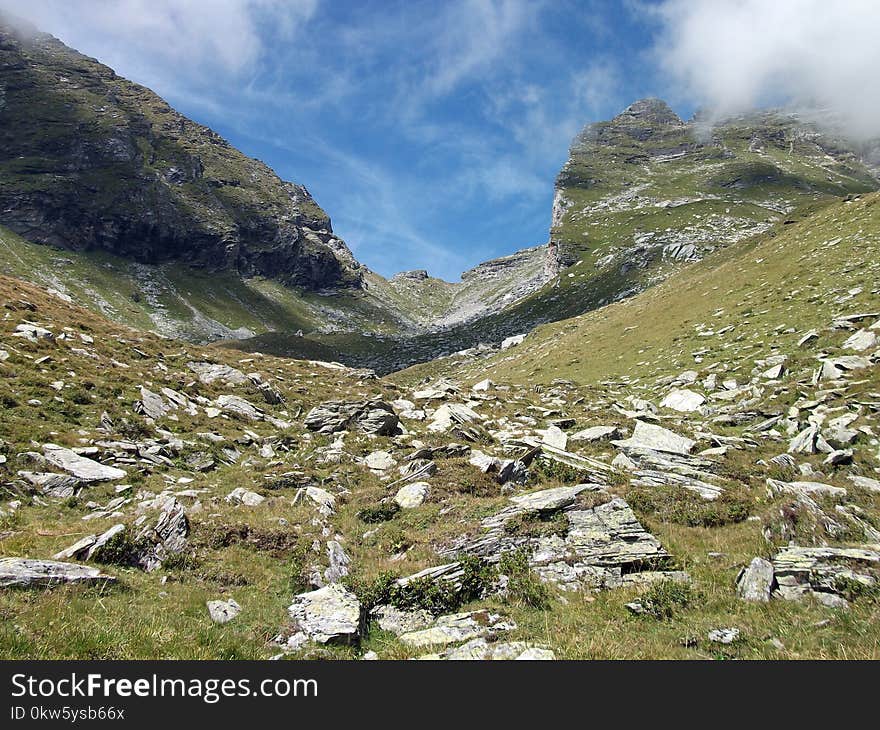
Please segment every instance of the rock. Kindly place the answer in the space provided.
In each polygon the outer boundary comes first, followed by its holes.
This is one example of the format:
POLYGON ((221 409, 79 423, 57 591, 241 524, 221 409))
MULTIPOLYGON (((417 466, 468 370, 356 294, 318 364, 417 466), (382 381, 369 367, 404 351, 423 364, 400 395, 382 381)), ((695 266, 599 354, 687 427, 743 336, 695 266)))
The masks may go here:
POLYGON ((566 450, 568 443, 568 435, 558 427, 551 425, 545 431, 543 435, 542 444, 551 446, 561 450, 566 450))
POLYGON ((65 583, 100 583, 115 582, 115 577, 101 573, 99 569, 74 563, 8 557, 0 559, 0 587, 35 588, 43 588, 65 583))
POLYGON ((42 493, 48 496, 64 499, 73 496, 82 486, 82 481, 74 476, 52 473, 39 472, 19 471, 18 475, 27 481, 40 489, 42 493))
POLYGON ((820 591, 817 591, 812 593, 815 600, 825 607, 835 609, 849 609, 849 602, 843 597, 833 593, 828 593, 820 591))
POLYGON ((589 485, 583 484, 570 487, 558 487, 511 497, 510 501, 513 505, 512 509, 518 513, 530 512, 535 513, 548 513, 557 511, 574 503, 578 495, 584 491, 593 488, 589 485))
POLYGON ((219 624, 224 624, 235 618, 242 610, 241 606, 232 598, 227 600, 213 600, 206 603, 212 621, 219 624))
POLYGON ((693 391, 682 389, 669 392, 660 405, 667 408, 680 412, 690 412, 697 411, 705 402, 705 397, 693 391))
POLYGON ((739 639, 740 633, 739 629, 735 628, 719 628, 708 631, 708 639, 712 642, 728 645, 733 643, 739 639))
POLYGON ((246 376, 240 371, 227 365, 204 362, 188 362, 187 367, 194 372, 202 383, 210 385, 216 381, 221 381, 231 385, 242 385, 249 381, 246 376))
POLYGON ((380 659, 378 654, 372 650, 365 653, 361 658, 361 660, 366 661, 377 661, 380 659))
POLYGON ((425 482, 416 482, 404 486, 400 488, 394 498, 394 501, 403 509, 411 509, 420 506, 427 498, 430 492, 430 485, 425 482))
POLYGON ((86 560, 92 560, 103 561, 102 552, 108 543, 116 536, 125 533, 127 527, 123 524, 116 524, 99 536, 89 548, 85 555, 86 560))
POLYGON ((771 380, 778 380, 783 376, 785 372, 785 368, 784 364, 780 363, 771 367, 760 374, 762 377, 771 380))
POLYGON ((381 629, 392 633, 396 636, 407 633, 419 631, 431 625, 437 619, 431 613, 423 609, 403 610, 391 605, 381 605, 376 607, 370 612, 371 620, 376 621, 381 629))
POLYGON ((595 426, 580 431, 572 435, 569 440, 573 442, 585 442, 589 443, 602 441, 611 439, 618 438, 620 432, 616 426, 595 426))
POLYGON ((861 329, 847 339, 842 345, 843 349, 861 352, 872 349, 877 347, 880 341, 875 333, 871 330, 861 329))
POLYGON ((208 472, 216 466, 216 462, 212 455, 208 452, 198 451, 187 455, 184 459, 186 466, 193 471, 200 472, 208 472))
POLYGON ((521 335, 516 335, 505 338, 501 343, 501 349, 506 350, 512 347, 519 345, 525 340, 526 334, 519 334, 521 335))
POLYGON ((144 528, 138 535, 135 542, 150 545, 137 558, 138 564, 148 572, 156 570, 169 555, 182 553, 186 548, 189 531, 189 522, 183 505, 172 497, 165 499, 161 498, 159 516, 154 526, 144 528))
POLYGON ((227 413, 250 420, 257 421, 262 420, 266 417, 264 412, 245 399, 234 395, 221 395, 216 399, 215 403, 218 408, 227 413))
POLYGON ((321 514, 328 516, 334 513, 336 501, 334 496, 325 490, 318 487, 309 486, 299 490, 294 499, 294 504, 296 504, 304 498, 308 498, 312 502, 318 507, 321 514))
POLYGON ((488 455, 478 450, 472 450, 468 463, 478 468, 483 473, 488 473, 497 471, 502 461, 496 457, 488 455))
POLYGON ((848 478, 855 486, 874 492, 880 493, 880 480, 870 478, 856 475, 849 475, 848 478))
POLYGON ((292 603, 288 608, 289 615, 296 629, 304 634, 309 640, 322 644, 354 644, 358 642, 364 625, 364 611, 356 596, 338 583, 333 583, 320 589, 295 596, 292 603))
POLYGON ((490 636, 503 631, 516 629, 516 624, 498 615, 483 610, 440 616, 432 626, 420 630, 404 633, 399 636, 399 640, 408 646, 419 647, 435 645, 445 645, 469 640, 474 638, 490 636))
POLYGON ((823 461, 823 465, 838 466, 852 463, 853 459, 853 449, 843 449, 830 452, 823 461))
POLYGON ((126 472, 120 469, 103 465, 96 461, 79 455, 69 449, 53 444, 47 444, 43 446, 44 457, 53 465, 71 474, 79 480, 88 483, 104 481, 113 481, 125 478, 127 476, 126 472))
POLYGON ((737 580, 737 592, 740 598, 746 601, 761 602, 768 602, 774 585, 774 569, 772 563, 759 557, 754 557, 749 566, 741 571, 737 580))
POLYGON ((35 343, 40 340, 52 341, 56 338, 51 331, 43 327, 29 323, 23 323, 16 326, 12 336, 21 337, 35 343))
POLYGON ((334 539, 327 542, 327 554, 329 562, 329 566, 324 572, 323 579, 328 584, 337 583, 343 578, 348 575, 351 561, 340 543, 334 539))
POLYGON ((240 487, 235 489, 226 496, 225 501, 229 503, 240 504, 251 507, 257 507, 265 501, 266 498, 255 492, 240 487))
POLYGON ((844 497, 848 494, 844 488, 817 482, 801 481, 788 482, 772 479, 768 479, 766 484, 774 491, 778 493, 803 494, 811 495, 816 494, 823 496, 834 497, 844 497))
POLYGON ((414 459, 400 467, 399 471, 404 479, 410 479, 418 477, 425 477, 436 473, 437 469, 436 463, 428 459, 414 459))
POLYGON ((388 451, 374 451, 365 458, 364 462, 369 469, 382 472, 392 469, 397 463, 388 451))
POLYGON ((545 648, 531 646, 524 642, 488 642, 483 638, 475 638, 461 646, 442 653, 441 658, 449 661, 462 660, 555 660, 555 655, 552 651, 545 648))
POLYGON ((475 392, 486 392, 494 387, 494 382, 489 379, 485 379, 472 386, 471 390, 475 392))
POLYGON ((799 600, 809 595, 820 593, 839 593, 840 580, 850 581, 870 588, 877 585, 877 572, 880 567, 880 552, 872 545, 861 547, 810 547, 790 546, 782 547, 773 559, 777 587, 773 595, 788 600, 799 600))
POLYGON ((161 396, 141 386, 140 389, 141 400, 135 403, 135 411, 144 415, 152 420, 157 421, 167 414, 170 409, 161 396))
POLYGON ((97 536, 93 534, 83 538, 72 545, 53 556, 53 560, 59 561, 63 561, 77 558, 85 553, 97 540, 97 536))
POLYGON ((462 404, 448 403, 442 405, 436 410, 432 416, 432 421, 428 426, 428 430, 434 432, 441 432, 446 431, 454 425, 462 425, 479 421, 479 415, 470 408, 462 404))
POLYGON ((696 442, 662 427, 639 420, 636 420, 633 434, 629 439, 612 442, 617 446, 624 449, 658 451, 686 455, 691 452, 696 442))
POLYGON ((359 401, 328 401, 314 408, 306 415, 305 425, 310 430, 328 434, 354 428, 363 432, 378 435, 393 435, 397 431, 399 420, 391 405, 379 399, 359 401))
POLYGON ((805 453, 809 454, 824 453, 830 453, 833 449, 822 436, 817 425, 812 424, 799 433, 790 441, 788 449, 789 453, 805 453))

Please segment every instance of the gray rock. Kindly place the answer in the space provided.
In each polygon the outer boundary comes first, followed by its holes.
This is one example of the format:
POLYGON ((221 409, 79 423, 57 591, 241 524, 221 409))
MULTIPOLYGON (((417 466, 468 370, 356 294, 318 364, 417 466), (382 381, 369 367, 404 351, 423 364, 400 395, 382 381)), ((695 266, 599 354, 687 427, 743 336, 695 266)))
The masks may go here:
POLYGON ((773 595, 788 600, 798 600, 815 593, 839 593, 840 580, 855 582, 870 588, 877 584, 876 574, 880 568, 880 553, 873 545, 862 547, 812 547, 790 546, 783 547, 772 560, 778 588, 773 595))
POLYGON ((562 450, 566 450, 568 443, 568 437, 564 431, 558 427, 551 425, 545 431, 543 435, 542 442, 545 445, 553 447, 562 450))
POLYGON ((326 584, 336 583, 349 574, 351 560, 339 542, 335 540, 330 540, 327 544, 327 553, 329 564, 328 568, 324 572, 323 578, 326 584))
POLYGON ((48 496, 64 499, 73 496, 82 486, 82 481, 74 476, 53 473, 20 471, 17 474, 29 483, 39 488, 42 493, 48 496))
POLYGON ((377 622, 380 628, 397 636, 408 633, 419 631, 431 625, 437 618, 424 609, 403 610, 391 605, 381 605, 376 607, 370 612, 371 620, 377 622))
POLYGON ((255 492, 240 487, 235 489, 226 496, 225 501, 234 504, 240 504, 251 507, 257 507, 265 501, 264 497, 255 492))
POLYGON ((645 450, 666 452, 685 455, 691 452, 696 442, 662 427, 639 420, 636 420, 633 434, 629 439, 612 442, 619 447, 628 450, 645 450))
POLYGON ((866 489, 870 491, 880 493, 880 480, 856 475, 849 475, 848 478, 855 486, 866 489))
POLYGON ((427 498, 430 492, 430 485, 425 482, 416 482, 404 486, 400 488, 394 498, 394 501, 403 509, 411 509, 420 506, 427 498))
POLYGON ((388 451, 375 451, 368 454, 365 458, 364 462, 368 468, 374 471, 386 471, 392 469, 397 463, 388 451))
POLYGON ((585 442, 589 443, 613 439, 619 436, 619 429, 615 426, 595 426, 580 431, 574 434, 570 437, 570 441, 575 442, 585 442))
POLYGON ((479 610, 442 616, 432 625, 424 629, 405 633, 399 636, 400 641, 408 646, 419 647, 435 645, 446 645, 459 642, 467 641, 474 638, 490 636, 501 632, 515 629, 517 624, 499 615, 493 614, 486 610, 479 610))
POLYGON ((739 629, 735 628, 719 628, 708 631, 708 639, 712 642, 728 645, 734 643, 739 639, 740 633, 739 629))
POLYGON ((661 403, 661 407, 668 408, 680 412, 690 412, 697 411, 705 402, 705 397, 696 392, 684 389, 670 391, 661 403))
POLYGON ((153 420, 157 421, 167 414, 170 409, 161 396, 151 391, 143 386, 140 386, 140 392, 141 400, 134 404, 136 412, 140 413, 153 420))
POLYGON ((880 341, 875 333, 870 330, 861 329, 848 338, 841 346, 845 349, 861 352, 877 347, 880 341))
POLYGON ((379 435, 392 435, 397 431, 399 420, 391 405, 377 399, 360 401, 332 401, 326 402, 312 409, 305 418, 305 425, 310 430, 328 434, 354 428, 363 432, 379 435))
POLYGON ((96 560, 101 561, 103 557, 102 552, 108 543, 116 536, 125 533, 127 527, 123 524, 116 524, 99 536, 89 548, 85 555, 85 560, 96 560))
POLYGON ((127 476, 126 472, 120 469, 103 465, 96 461, 79 455, 69 449, 53 444, 45 444, 43 448, 44 456, 49 463, 71 474, 81 481, 87 483, 105 481, 113 481, 125 478, 127 476))
POLYGON ((748 567, 742 570, 737 579, 737 593, 741 599, 754 602, 768 602, 774 585, 774 569, 772 563, 760 557, 754 557, 748 567))
POLYGON ((219 624, 224 624, 230 621, 240 614, 242 608, 233 598, 226 600, 213 600, 206 603, 212 621, 219 624))
POLYGON ((847 493, 846 489, 818 482, 802 481, 785 482, 773 479, 768 479, 767 483, 771 490, 777 493, 804 494, 810 495, 817 494, 822 496, 837 497, 845 497, 847 493))
POLYGON ((250 420, 257 421, 262 420, 266 417, 264 412, 245 399, 234 395, 221 395, 216 399, 215 403, 218 408, 227 413, 250 420))
POLYGON ((0 587, 33 588, 43 588, 65 583, 100 583, 115 582, 116 578, 102 573, 95 568, 75 563, 8 557, 0 559, 0 587))
POLYGON ((247 377, 240 371, 227 365, 204 362, 188 362, 187 367, 195 373, 201 382, 209 385, 219 380, 231 385, 241 385, 248 381, 247 377))
POLYGON ((289 614, 294 626, 310 640, 322 644, 353 644, 358 642, 364 625, 364 610, 355 595, 336 582, 317 590, 296 595, 288 609, 289 614))

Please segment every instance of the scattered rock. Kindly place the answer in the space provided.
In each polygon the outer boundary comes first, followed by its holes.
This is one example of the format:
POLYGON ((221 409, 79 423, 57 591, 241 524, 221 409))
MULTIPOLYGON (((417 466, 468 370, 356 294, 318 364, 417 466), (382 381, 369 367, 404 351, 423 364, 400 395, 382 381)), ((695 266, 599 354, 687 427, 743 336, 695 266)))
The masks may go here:
POLYGON ((115 582, 115 577, 101 573, 99 569, 75 563, 8 557, 0 559, 0 587, 33 588, 45 588, 64 583, 102 583, 115 582))
POLYGON ((47 444, 42 447, 44 455, 49 463, 71 474, 82 482, 88 483, 106 481, 113 481, 125 478, 127 474, 122 469, 106 466, 86 457, 81 456, 69 449, 53 444, 47 444))
POLYGON ((617 446, 624 449, 658 451, 686 455, 691 452, 696 442, 662 427, 639 420, 636 420, 633 434, 629 439, 612 442, 617 446))
POLYGON ((400 488, 394 498, 394 501, 403 509, 411 509, 420 506, 427 498, 430 492, 430 485, 425 482, 414 482, 400 488))
POLYGON ((364 626, 364 610, 354 594, 336 582, 319 589, 295 596, 288 610, 291 619, 297 631, 302 633, 309 640, 322 644, 353 644, 358 642, 364 626))
POLYGON ((705 397, 693 391, 682 389, 669 392, 660 405, 667 408, 680 412, 691 412, 698 411, 701 406, 705 403, 705 397))
POLYGON ((227 600, 218 600, 208 601, 206 604, 211 618, 214 623, 224 624, 235 618, 242 610, 241 606, 232 598, 227 600))
POLYGON ((754 602, 768 602, 774 585, 774 569, 772 563, 760 557, 755 557, 748 566, 741 571, 737 580, 737 593, 741 599, 754 602))

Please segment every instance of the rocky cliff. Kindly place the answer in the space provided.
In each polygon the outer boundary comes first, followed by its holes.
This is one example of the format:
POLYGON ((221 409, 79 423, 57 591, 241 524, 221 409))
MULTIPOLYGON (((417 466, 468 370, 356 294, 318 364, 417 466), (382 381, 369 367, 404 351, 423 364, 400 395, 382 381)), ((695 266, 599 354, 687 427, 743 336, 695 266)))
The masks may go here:
POLYGON ((0 223, 31 240, 73 250, 101 250, 143 263, 180 262, 211 271, 233 271, 245 276, 266 275, 309 290, 343 286, 359 282, 358 266, 343 242, 333 234, 329 218, 302 186, 280 180, 267 166, 242 154, 215 132, 184 117, 149 90, 121 78, 109 68, 74 51, 49 35, 17 29, 0 17, 0 223))

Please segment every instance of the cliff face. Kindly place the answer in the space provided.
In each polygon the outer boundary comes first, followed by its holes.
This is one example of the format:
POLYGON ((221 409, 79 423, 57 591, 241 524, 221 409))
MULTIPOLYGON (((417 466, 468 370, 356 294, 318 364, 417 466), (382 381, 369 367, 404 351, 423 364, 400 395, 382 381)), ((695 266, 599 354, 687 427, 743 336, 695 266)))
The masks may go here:
POLYGON ((233 271, 245 276, 264 275, 311 290, 359 283, 358 267, 344 243, 334 236, 329 218, 304 187, 280 180, 267 166, 242 154, 211 130, 184 117, 151 91, 117 76, 110 68, 82 55, 48 35, 17 30, 0 17, 0 223, 30 240, 74 250, 102 250, 143 263, 179 262, 212 271, 233 271))

